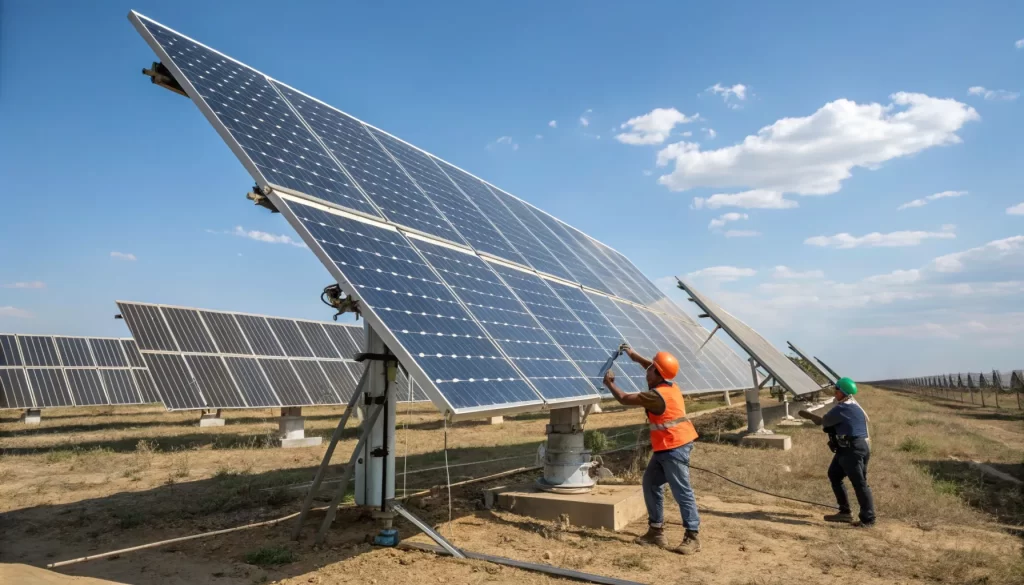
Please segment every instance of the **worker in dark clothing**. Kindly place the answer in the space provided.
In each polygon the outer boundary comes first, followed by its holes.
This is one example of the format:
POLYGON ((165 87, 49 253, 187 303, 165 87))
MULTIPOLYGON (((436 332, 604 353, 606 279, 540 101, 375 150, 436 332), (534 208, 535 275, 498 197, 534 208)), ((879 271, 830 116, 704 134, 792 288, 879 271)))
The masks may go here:
POLYGON ((839 507, 839 513, 824 516, 825 521, 849 523, 853 522, 852 512, 843 479, 848 477, 853 487, 859 506, 859 526, 870 527, 875 524, 875 513, 872 494, 867 481, 867 468, 870 457, 870 447, 868 441, 868 418, 866 413, 853 397, 857 392, 856 384, 852 379, 844 377, 837 381, 835 387, 835 406, 822 417, 802 410, 799 415, 823 427, 824 431, 829 434, 829 446, 835 455, 827 472, 839 507))
POLYGON ((700 552, 701 546, 698 534, 700 520, 689 474, 690 454, 698 435, 693 424, 686 415, 682 391, 672 380, 678 372, 679 366, 677 359, 669 352, 658 352, 650 359, 644 358, 624 344, 620 350, 646 370, 647 392, 625 393, 615 383, 615 374, 610 370, 605 374, 603 382, 621 405, 642 407, 646 410, 653 453, 643 476, 643 493, 648 513, 649 529, 634 541, 639 544, 650 544, 664 548, 668 545, 664 532, 664 519, 663 515, 664 487, 667 483, 680 508, 685 532, 683 542, 672 551, 685 555, 700 552))

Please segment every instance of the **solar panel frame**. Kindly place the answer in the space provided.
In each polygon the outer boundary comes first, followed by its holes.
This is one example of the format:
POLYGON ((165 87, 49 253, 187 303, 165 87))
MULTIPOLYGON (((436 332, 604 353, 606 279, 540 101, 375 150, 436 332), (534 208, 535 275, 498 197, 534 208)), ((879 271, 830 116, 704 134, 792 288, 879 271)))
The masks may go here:
POLYGON ((26 367, 26 372, 36 405, 41 408, 64 407, 75 406, 70 393, 67 380, 61 368, 57 367, 26 367))
POLYGON ((110 401, 98 369, 70 368, 65 370, 70 393, 76 406, 86 406, 109 405, 110 401))
POLYGON ((779 384, 797 396, 821 391, 821 387, 795 364, 751 328, 702 295, 689 284, 677 277, 677 279, 696 304, 729 334, 739 346, 758 362, 762 367, 770 373, 779 384))
POLYGON ((22 361, 26 367, 60 367, 61 363, 57 348, 52 336, 42 335, 17 335, 22 361))
POLYGON ((16 335, 11 334, 0 335, 0 367, 22 367, 24 363, 22 359, 16 335))
POLYGON ((35 408, 36 404, 29 385, 27 375, 24 369, 20 367, 5 367, 0 369, 0 409, 20 409, 35 408))
POLYGON ((134 376, 129 368, 110 368, 98 370, 108 397, 109 403, 119 405, 143 404, 142 398, 136 385, 134 376))
POLYGON ((818 363, 816 359, 807 354, 801 350, 791 342, 787 341, 787 344, 790 350, 797 354, 797 356, 801 358, 807 362, 825 378, 830 382, 834 384, 839 380, 833 376, 831 372, 827 370, 818 363))

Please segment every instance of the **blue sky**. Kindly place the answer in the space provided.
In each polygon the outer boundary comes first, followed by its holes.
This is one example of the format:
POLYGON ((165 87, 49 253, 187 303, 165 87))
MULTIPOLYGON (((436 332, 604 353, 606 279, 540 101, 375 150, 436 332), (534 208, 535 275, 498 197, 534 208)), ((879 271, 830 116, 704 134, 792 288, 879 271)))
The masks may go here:
POLYGON ((1018 134, 1023 124, 1024 6, 1014 2, 859 4, 856 11, 809 2, 748 5, 741 11, 671 3, 442 3, 296 3, 283 13, 280 3, 136 2, 7 2, 0 30, 0 168, 6 194, 0 220, 0 331, 127 336, 112 301, 125 299, 323 319, 329 316, 317 296, 330 277, 311 253, 272 236, 293 235, 283 219, 251 206, 243 197, 253 181, 198 111, 188 100, 151 85, 139 71, 156 58, 125 17, 132 8, 459 165, 550 212, 623 252, 659 284, 682 274, 783 348, 788 338, 845 373, 865 378, 1024 366, 1024 207, 1024 149, 1018 134))

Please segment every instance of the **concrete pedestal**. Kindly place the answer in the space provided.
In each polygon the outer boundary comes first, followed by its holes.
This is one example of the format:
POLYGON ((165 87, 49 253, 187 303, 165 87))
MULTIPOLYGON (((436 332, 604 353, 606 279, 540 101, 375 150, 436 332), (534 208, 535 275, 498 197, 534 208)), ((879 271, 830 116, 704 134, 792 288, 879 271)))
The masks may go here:
POLYGON ((41 423, 41 409, 27 409, 21 416, 18 421, 29 425, 37 425, 41 423))
POLYGON ((221 412, 219 409, 214 412, 204 412, 201 416, 199 423, 199 427, 216 427, 225 425, 225 420, 221 416, 221 412))
POLYGON ((282 448, 290 448, 311 447, 320 445, 322 441, 322 437, 305 437, 304 430, 304 418, 301 414, 301 407, 288 407, 282 409, 282 414, 279 420, 279 426, 278 439, 282 448))
POLYGON ((571 491, 585 491, 590 489, 596 484, 589 474, 592 465, 591 452, 585 448, 584 434, 581 421, 582 415, 581 407, 554 409, 550 411, 550 421, 546 428, 547 434, 543 459, 543 476, 536 485, 542 489, 564 493, 571 491))
POLYGON ((504 420, 503 416, 494 416, 489 418, 489 424, 494 425, 498 425, 503 424, 504 420))
POLYGON ((557 520, 566 514, 571 525, 620 531, 632 522, 645 516, 646 512, 641 486, 598 485, 588 492, 581 494, 558 494, 541 491, 531 486, 514 486, 489 490, 488 500, 504 510, 544 520, 557 520))
POLYGON ((787 435, 758 433, 752 433, 741 436, 739 440, 739 445, 758 447, 779 450, 790 450, 792 446, 791 438, 787 435))

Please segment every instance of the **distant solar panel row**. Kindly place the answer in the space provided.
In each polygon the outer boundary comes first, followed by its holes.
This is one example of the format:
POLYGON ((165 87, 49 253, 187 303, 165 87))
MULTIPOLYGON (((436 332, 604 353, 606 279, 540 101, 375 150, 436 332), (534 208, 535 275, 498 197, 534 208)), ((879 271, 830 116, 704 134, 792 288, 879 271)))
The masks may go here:
POLYGON ((1019 392, 1024 391, 1024 371, 1020 370, 1005 371, 993 370, 990 375, 984 372, 972 373, 957 373, 878 381, 877 384, 905 385, 918 387, 945 388, 994 389, 1019 392))
POLYGON ((160 398, 134 341, 129 339, 7 334, 1 334, 0 339, 0 408, 43 408, 104 405, 124 405, 160 402, 160 398))
MULTIPOLYGON (((140 350, 168 409, 257 408, 347 404, 362 374, 363 364, 352 360, 362 347, 363 330, 361 326, 297 320, 142 303, 118 302, 121 314, 139 345, 140 350)), ((398 392, 404 400, 407 387, 402 386, 398 392)), ((426 400, 422 393, 415 393, 414 400, 426 400)))
MULTIPOLYGON (((682 382, 691 393, 749 387, 747 364, 717 338, 697 352, 707 334, 621 254, 533 206, 397 138, 132 11, 129 18, 262 187, 273 189, 270 198, 340 283, 358 297, 369 320, 421 382, 428 384, 437 407, 458 413, 588 401, 603 391, 595 375, 609 354, 624 340, 649 353, 662 348, 677 352, 683 365, 682 382)), ((621 376, 626 386, 643 387, 643 374, 627 364, 621 376)))

